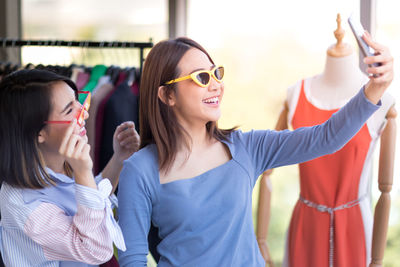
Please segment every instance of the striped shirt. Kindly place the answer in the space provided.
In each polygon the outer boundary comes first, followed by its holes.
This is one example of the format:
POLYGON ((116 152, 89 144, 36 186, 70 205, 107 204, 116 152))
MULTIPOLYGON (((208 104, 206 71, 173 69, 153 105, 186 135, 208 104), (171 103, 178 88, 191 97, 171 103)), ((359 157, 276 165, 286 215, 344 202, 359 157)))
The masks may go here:
POLYGON ((83 266, 91 266, 101 264, 111 258, 113 253, 113 242, 124 250, 125 246, 121 231, 119 227, 112 216, 111 203, 108 197, 112 189, 109 179, 102 179, 101 175, 95 178, 99 189, 90 188, 75 183, 73 178, 46 169, 56 183, 56 186, 52 186, 41 189, 27 189, 12 187, 6 183, 2 184, 0 195, 1 218, 0 245, 3 261, 7 267, 36 266, 83 266))

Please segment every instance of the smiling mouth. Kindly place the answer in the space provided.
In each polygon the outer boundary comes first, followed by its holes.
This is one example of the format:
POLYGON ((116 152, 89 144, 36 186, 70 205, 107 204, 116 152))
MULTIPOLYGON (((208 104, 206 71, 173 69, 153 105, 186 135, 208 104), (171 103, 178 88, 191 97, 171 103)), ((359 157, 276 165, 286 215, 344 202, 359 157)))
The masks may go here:
POLYGON ((215 97, 209 98, 202 100, 203 103, 210 104, 218 104, 219 102, 219 97, 217 96, 215 97))

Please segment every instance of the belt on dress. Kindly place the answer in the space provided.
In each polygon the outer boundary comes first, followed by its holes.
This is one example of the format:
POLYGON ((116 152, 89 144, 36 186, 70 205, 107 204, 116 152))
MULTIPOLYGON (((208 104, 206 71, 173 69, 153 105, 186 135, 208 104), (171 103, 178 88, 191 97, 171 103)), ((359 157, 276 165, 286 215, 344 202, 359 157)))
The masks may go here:
POLYGON ((359 204, 362 200, 366 198, 367 194, 364 194, 359 198, 355 200, 350 201, 342 205, 335 207, 327 207, 329 206, 314 203, 304 198, 300 195, 299 200, 308 206, 316 209, 320 212, 325 212, 329 213, 330 217, 329 238, 329 267, 333 267, 334 243, 334 211, 350 208, 355 206, 359 204))

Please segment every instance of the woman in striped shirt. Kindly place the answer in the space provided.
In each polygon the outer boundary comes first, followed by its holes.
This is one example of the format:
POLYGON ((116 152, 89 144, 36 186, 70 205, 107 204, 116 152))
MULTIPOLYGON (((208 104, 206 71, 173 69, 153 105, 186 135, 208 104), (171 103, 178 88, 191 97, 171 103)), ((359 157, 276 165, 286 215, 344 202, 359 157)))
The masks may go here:
POLYGON ((90 102, 89 94, 82 106, 77 100, 78 93, 75 84, 65 77, 43 70, 21 70, 4 78, 0 84, 0 180, 2 184, 0 195, 1 221, 0 242, 1 253, 6 266, 89 266, 101 264, 113 256, 113 241, 119 249, 126 250, 121 231, 113 217, 109 197, 117 186, 122 162, 138 149, 139 137, 132 122, 125 122, 116 129, 113 142, 114 154, 109 163, 99 176, 93 178, 92 169, 92 161, 89 155, 90 148, 87 142, 85 122, 88 116, 87 110, 90 102))

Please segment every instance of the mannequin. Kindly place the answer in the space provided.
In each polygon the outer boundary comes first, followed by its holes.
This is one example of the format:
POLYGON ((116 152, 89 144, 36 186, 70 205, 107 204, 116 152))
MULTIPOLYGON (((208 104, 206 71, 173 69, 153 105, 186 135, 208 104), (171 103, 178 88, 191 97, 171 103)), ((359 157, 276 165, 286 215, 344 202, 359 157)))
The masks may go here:
MULTIPOLYGON (((382 106, 345 147, 333 154, 300 164, 300 197, 294 209, 287 237, 285 257, 283 266, 368 266, 373 267, 382 266, 383 255, 385 246, 390 204, 390 193, 393 176, 394 154, 396 130, 394 100, 390 95, 386 94, 382 99, 382 106), (375 218, 372 218, 370 203, 371 158, 376 142, 380 136, 379 176, 378 180, 381 196, 375 208, 375 218)), ((337 19, 338 28, 334 33, 338 42, 328 49, 324 72, 320 74, 297 83, 288 89, 288 95, 276 126, 277 131, 287 129, 290 123, 294 128, 313 125, 323 122, 348 101, 369 80, 358 68, 357 55, 349 45, 342 42, 344 32, 341 28, 341 21, 339 13, 337 19)), ((269 180, 271 170, 264 172, 260 185, 257 233, 257 238, 260 249, 268 266, 272 266, 266 240, 268 231, 271 187, 269 180)))

